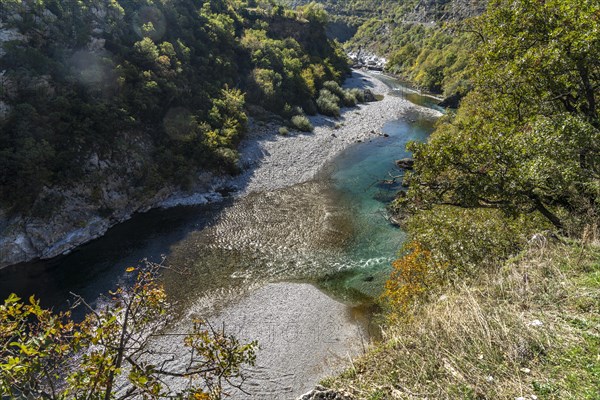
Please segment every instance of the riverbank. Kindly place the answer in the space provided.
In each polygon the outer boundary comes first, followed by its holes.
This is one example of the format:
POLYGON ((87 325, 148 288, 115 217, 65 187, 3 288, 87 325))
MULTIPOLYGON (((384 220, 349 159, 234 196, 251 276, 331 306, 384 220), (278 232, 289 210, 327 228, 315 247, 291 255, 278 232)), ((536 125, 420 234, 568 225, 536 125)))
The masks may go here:
POLYGON ((206 174, 199 176, 194 193, 184 193, 167 187, 148 198, 138 199, 119 192, 117 186, 105 195, 117 209, 110 217, 102 217, 84 201, 84 197, 76 193, 92 190, 83 188, 70 188, 72 201, 66 202, 50 219, 31 219, 9 222, 0 215, 0 228, 4 231, 0 240, 0 268, 37 259, 49 259, 69 252, 78 246, 100 237, 110 228, 131 218, 135 213, 144 212, 156 208, 167 208, 220 202, 223 198, 220 192, 226 191, 240 197, 253 192, 278 189, 311 180, 335 156, 353 144, 370 140, 382 135, 381 128, 385 122, 398 118, 411 109, 416 108, 425 113, 435 113, 435 111, 417 106, 402 98, 389 95, 390 89, 377 77, 355 70, 343 85, 348 88, 364 88, 383 96, 383 100, 344 109, 340 118, 335 119, 319 115, 309 118, 315 127, 314 132, 304 133, 293 131, 284 136, 278 134, 279 124, 251 122, 247 135, 240 145, 240 163, 243 171, 240 175, 232 177, 216 177, 206 174))
POLYGON ((375 76, 356 69, 344 84, 344 88, 355 88, 368 89, 377 95, 383 95, 383 99, 376 102, 361 104, 352 108, 344 108, 341 117, 337 119, 320 115, 309 117, 315 129, 310 133, 294 132, 286 136, 276 134, 280 125, 272 124, 252 129, 240 146, 241 162, 245 172, 229 181, 241 189, 238 194, 242 195, 254 192, 277 189, 312 180, 327 163, 351 145, 371 140, 383 135, 382 128, 387 121, 401 118, 410 110, 417 110, 422 113, 438 116, 442 113, 423 107, 417 106, 403 98, 390 95, 390 88, 375 76))
MULTIPOLYGON (((257 339, 262 343, 256 367, 249 371, 246 389, 253 394, 249 398, 290 399, 312 387, 320 379, 343 368, 349 358, 361 354, 369 336, 362 327, 372 311, 364 302, 368 296, 376 296, 404 236, 381 216, 385 201, 380 196, 390 188, 376 189, 372 182, 395 168, 394 160, 403 156, 407 140, 424 140, 431 129, 431 113, 391 94, 381 101, 346 110, 338 121, 318 116, 313 119, 315 132, 278 135, 278 125, 255 126, 240 147, 243 161, 247 163, 246 172, 232 180, 222 180, 221 185, 237 185, 237 196, 210 206, 172 208, 139 215, 71 255, 30 268, 15 267, 6 270, 7 291, 28 291, 40 281, 43 287, 54 285, 64 293, 76 292, 93 301, 97 294, 114 289, 125 269, 145 257, 155 260, 167 253, 169 265, 189 272, 185 277, 166 271, 163 277, 169 297, 180 306, 174 330, 184 329, 194 316, 206 317, 215 325, 227 320, 226 329, 242 338, 257 339), (420 119, 418 109, 427 114, 420 119)), ((367 88, 382 95, 390 90, 377 79, 357 72, 347 84, 367 88)), ((182 198, 189 204, 194 204, 195 197, 182 198)))
MULTIPOLYGON (((363 313, 333 299, 309 284, 280 282, 265 285, 253 291, 208 319, 211 325, 218 328, 224 327, 227 333, 244 342, 257 341, 259 345, 255 365, 244 369, 243 373, 246 379, 244 386, 246 393, 231 389, 231 400, 284 400, 291 399, 309 390, 323 377, 346 366, 350 358, 363 354, 368 343, 367 321, 363 313)), ((193 317, 207 318, 206 314, 197 314, 193 308, 165 336, 157 338, 152 347, 162 358, 166 354, 173 355, 173 361, 168 364, 172 368, 179 367, 184 368, 187 361, 185 348, 173 342, 173 333, 189 331, 193 317)))
POLYGON ((324 386, 350 394, 349 399, 385 398, 412 399, 425 397, 439 399, 468 398, 533 400, 540 399, 597 399, 599 391, 600 339, 598 334, 600 287, 600 239, 594 233, 581 240, 556 240, 540 234, 534 236, 527 247, 517 256, 494 268, 483 270, 474 276, 434 289, 428 301, 413 305, 405 319, 388 325, 385 334, 386 340, 369 350, 367 354, 354 360, 352 367, 342 374, 325 380, 324 386))
MULTIPOLYGON (((333 276, 342 269, 356 268, 359 275, 365 268, 360 266, 373 256, 393 255, 398 248, 392 244, 392 251, 368 252, 356 259, 346 254, 349 247, 361 247, 355 240, 357 232, 348 216, 352 214, 357 219, 356 210, 349 212, 346 204, 320 179, 320 173, 337 156, 351 146, 385 145, 386 141, 397 151, 393 137, 383 136, 383 125, 417 111, 437 117, 435 111, 416 106, 402 98, 390 95, 389 88, 376 77, 356 71, 345 86, 366 88, 384 96, 383 100, 346 110, 338 120, 320 116, 312 117, 311 122, 315 127, 312 133, 292 132, 286 136, 278 135, 278 124, 254 127, 240 147, 241 159, 245 166, 245 172, 232 180, 222 182, 238 189, 234 203, 222 211, 214 224, 200 231, 192 232, 170 249, 169 263, 192 272, 184 284, 177 276, 167 278, 167 290, 186 304, 183 319, 174 330, 183 330, 194 316, 206 317, 217 327, 224 321, 230 332, 243 339, 257 339, 261 345, 256 366, 248 371, 247 395, 236 392, 234 399, 290 399, 308 391, 321 379, 344 368, 350 359, 362 354, 370 339, 365 326, 369 317, 365 311, 336 300, 309 284, 293 282, 312 282, 325 276, 333 276)), ((370 274, 357 276, 352 285, 369 284, 374 277, 370 274)), ((369 249, 381 245, 368 242, 369 249)), ((369 231, 369 238, 377 234, 369 231)), ((368 225, 361 222, 359 229, 368 225)))

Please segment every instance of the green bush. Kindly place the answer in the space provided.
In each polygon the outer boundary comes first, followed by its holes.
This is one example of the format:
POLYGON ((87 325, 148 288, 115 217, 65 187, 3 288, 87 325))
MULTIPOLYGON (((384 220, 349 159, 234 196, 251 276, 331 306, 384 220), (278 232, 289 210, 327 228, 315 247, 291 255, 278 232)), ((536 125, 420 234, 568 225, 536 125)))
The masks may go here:
MULTIPOLYGON (((333 81, 328 81, 323 83, 323 89, 326 90, 336 97, 335 101, 338 106, 341 105, 348 107, 355 106, 359 100, 357 92, 362 92, 358 89, 343 89, 337 82, 333 81)), ((362 93, 362 101, 364 101, 364 93, 362 93)))
POLYGON ((235 174, 240 172, 239 161, 239 154, 237 151, 227 147, 220 147, 215 150, 215 154, 218 160, 218 162, 227 173, 235 174))
POLYGON ((344 97, 344 89, 341 88, 337 82, 333 81, 327 81, 323 83, 323 88, 326 89, 340 99, 344 97))
POLYGON ((352 107, 356 105, 358 101, 355 95, 349 90, 344 90, 343 95, 341 99, 344 106, 348 107, 352 107))
POLYGON ((339 99, 336 95, 332 93, 327 89, 321 89, 319 97, 317 100, 317 105, 318 109, 322 114, 331 116, 335 117, 339 117, 340 115, 339 99))
POLYGON ((357 88, 352 88, 354 89, 350 89, 350 91, 353 95, 357 101, 357 102, 361 103, 365 103, 365 91, 357 88))
POLYGON ((294 127, 299 130, 305 132, 311 132, 314 128, 307 117, 304 115, 297 115, 293 117, 292 116, 291 122, 294 127))
POLYGON ((506 216, 501 210, 491 209, 466 209, 449 206, 436 206, 429 210, 421 211, 413 215, 409 220, 406 227, 411 239, 423 245, 433 253, 437 261, 445 263, 450 270, 461 273, 472 273, 482 268, 490 267, 502 262, 517 253, 530 237, 541 228, 547 227, 541 217, 533 215, 506 216))
POLYGON ((287 128, 285 127, 280 127, 278 131, 279 134, 283 136, 288 135, 289 132, 287 128))

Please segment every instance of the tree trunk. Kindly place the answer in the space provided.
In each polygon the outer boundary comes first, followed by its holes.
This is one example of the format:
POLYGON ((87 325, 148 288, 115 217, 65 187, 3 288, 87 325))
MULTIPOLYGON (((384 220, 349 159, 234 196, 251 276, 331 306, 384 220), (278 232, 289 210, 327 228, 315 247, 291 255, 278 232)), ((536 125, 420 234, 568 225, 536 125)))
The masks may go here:
POLYGON ((534 202, 535 208, 538 211, 552 223, 556 227, 559 232, 564 232, 564 226, 561 220, 551 211, 546 207, 537 195, 530 196, 534 202))

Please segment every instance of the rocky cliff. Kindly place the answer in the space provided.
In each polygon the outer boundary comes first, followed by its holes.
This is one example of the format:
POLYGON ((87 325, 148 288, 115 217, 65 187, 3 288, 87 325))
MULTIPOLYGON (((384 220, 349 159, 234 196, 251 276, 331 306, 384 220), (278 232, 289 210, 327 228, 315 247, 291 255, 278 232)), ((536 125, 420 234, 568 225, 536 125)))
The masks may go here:
POLYGON ((153 164, 151 144, 143 141, 139 135, 130 135, 125 151, 110 158, 101 158, 95 153, 87 161, 85 167, 85 177, 69 184, 45 187, 28 213, 10 213, 6 210, 0 210, 0 268, 10 265, 29 261, 37 258, 46 259, 66 253, 78 246, 101 236, 112 226, 128 219, 135 213, 162 206, 167 207, 183 204, 201 204, 221 200, 220 195, 216 191, 219 187, 220 180, 208 172, 198 172, 192 188, 183 193, 177 186, 169 185, 154 189, 141 185, 139 180, 148 170, 157 167, 153 164), (136 154, 135 159, 124 155, 136 154))

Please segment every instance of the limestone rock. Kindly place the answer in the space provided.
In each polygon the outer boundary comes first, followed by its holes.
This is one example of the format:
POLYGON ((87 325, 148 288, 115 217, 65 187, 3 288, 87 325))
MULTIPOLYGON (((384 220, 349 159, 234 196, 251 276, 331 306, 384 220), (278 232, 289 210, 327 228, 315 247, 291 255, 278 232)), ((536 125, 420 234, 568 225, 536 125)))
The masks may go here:
POLYGON ((404 159, 396 160, 396 162, 395 162, 398 167, 402 169, 408 170, 412 170, 414 167, 414 159, 410 158, 402 158, 404 159))

